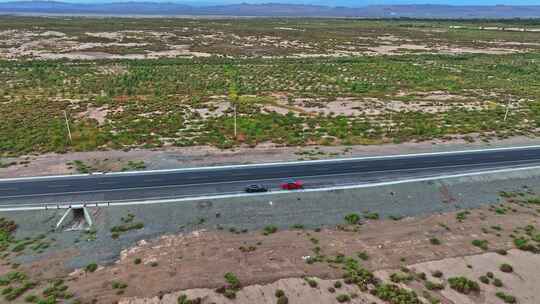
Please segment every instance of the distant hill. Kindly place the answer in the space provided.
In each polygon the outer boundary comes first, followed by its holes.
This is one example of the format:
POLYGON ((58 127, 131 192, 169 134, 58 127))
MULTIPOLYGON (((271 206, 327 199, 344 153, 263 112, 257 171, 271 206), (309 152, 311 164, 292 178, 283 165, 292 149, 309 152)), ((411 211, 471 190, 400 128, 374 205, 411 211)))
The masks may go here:
POLYGON ((0 14, 39 14, 114 15, 161 15, 166 16, 183 15, 206 16, 243 16, 276 17, 280 16, 287 17, 353 17, 386 18, 390 17, 431 18, 540 18, 540 6, 507 6, 503 5, 489 6, 460 6, 438 5, 376 5, 359 8, 321 6, 313 5, 302 5, 271 3, 265 4, 240 4, 213 6, 193 6, 174 3, 134 2, 123 2, 99 4, 80 4, 51 1, 15 1, 0 3, 0 14))

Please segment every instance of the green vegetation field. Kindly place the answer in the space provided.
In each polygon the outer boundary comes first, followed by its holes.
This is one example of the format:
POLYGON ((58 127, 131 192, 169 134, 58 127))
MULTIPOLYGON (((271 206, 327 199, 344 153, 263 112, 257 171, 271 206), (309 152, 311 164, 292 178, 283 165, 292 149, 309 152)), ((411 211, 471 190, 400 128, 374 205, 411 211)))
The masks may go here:
MULTIPOLYGON (((55 60, 0 60, 0 156, 15 156, 28 153, 83 151, 106 149, 152 148, 167 145, 178 146, 209 145, 225 148, 246 144, 252 146, 265 142, 272 142, 279 145, 342 144, 348 145, 450 138, 459 135, 471 140, 486 140, 518 135, 536 136, 540 121, 540 53, 530 50, 525 52, 502 54, 411 54, 388 56, 367 56, 296 58, 229 58, 213 56, 208 58, 180 58, 145 60, 101 60, 79 61, 55 60), (383 103, 399 101, 405 108, 381 111, 375 114, 338 115, 331 113, 322 114, 299 110, 294 101, 298 99, 311 101, 321 108, 342 97, 361 101, 368 107, 372 99, 383 103), (424 111, 416 106, 423 93, 442 92, 454 97, 449 100, 431 101, 434 108, 441 107, 440 111, 424 111), (234 136, 232 104, 236 104, 238 112, 238 136, 234 136), (63 115, 64 110, 68 113, 73 140, 69 141, 63 115), (270 105, 291 110, 287 113, 268 111, 270 105), (506 106, 510 99, 511 108, 505 122, 506 106), (469 102, 481 103, 481 108, 468 106, 469 102), (216 110, 220 104, 229 104, 221 112, 216 110), (92 111, 101 113, 101 118, 90 115, 92 111), (277 95, 289 101, 280 104, 277 95), (216 115, 201 115, 205 111, 216 115)), ((411 26, 419 28, 444 22, 411 21, 398 23, 387 21, 358 21, 357 27, 396 29, 395 35, 407 35, 411 26)), ((25 27, 25 18, 15 18, 1 25, 2 30, 25 27)), ((508 32, 485 32, 485 39, 506 39, 508 32)), ((105 23, 109 31, 123 21, 128 29, 135 26, 124 19, 105 23)), ((65 32, 77 30, 61 22, 49 28, 65 32)), ((331 39, 322 37, 322 26, 311 37, 327 44, 331 39)), ((540 33, 512 33, 524 39, 540 38, 540 33)), ((352 21, 340 21, 345 28, 342 33, 351 33, 352 21)), ((254 25, 245 31, 261 31, 259 21, 252 21, 254 25)), ((319 21, 300 20, 305 26, 316 27, 319 21)), ((453 41, 468 39, 470 31, 465 31, 453 41)), ((145 28, 148 20, 144 20, 138 27, 145 28)), ((205 21, 212 24, 226 21, 205 21)), ((238 26, 251 23, 243 20, 238 26)))

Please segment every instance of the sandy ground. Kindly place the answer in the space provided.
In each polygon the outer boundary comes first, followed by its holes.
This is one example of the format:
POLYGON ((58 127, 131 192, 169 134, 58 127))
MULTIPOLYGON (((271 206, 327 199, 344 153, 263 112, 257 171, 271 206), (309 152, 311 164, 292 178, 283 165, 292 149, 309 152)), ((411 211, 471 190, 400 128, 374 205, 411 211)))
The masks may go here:
POLYGON ((212 147, 198 147, 168 148, 152 150, 110 151, 80 152, 57 154, 28 155, 17 158, 3 159, 3 163, 17 163, 5 168, 0 168, 0 178, 8 178, 41 175, 59 175, 77 173, 75 167, 68 164, 78 159, 94 168, 94 171, 105 172, 119 171, 127 165, 129 161, 143 161, 147 170, 220 165, 305 160, 341 157, 354 157, 382 155, 435 152, 444 151, 532 145, 540 144, 538 139, 526 137, 515 137, 502 140, 493 140, 488 143, 480 141, 472 143, 459 139, 445 141, 437 140, 413 143, 373 145, 369 146, 341 146, 327 147, 323 146, 299 147, 276 147, 271 144, 261 144, 254 148, 245 147, 229 150, 222 150, 212 147))
MULTIPOLYGON (((442 291, 437 293, 437 297, 446 303, 474 304, 483 303, 502 303, 500 299, 495 296, 496 292, 502 291, 509 294, 520 294, 519 303, 539 303, 540 294, 536 289, 540 261, 537 255, 517 250, 509 250, 507 257, 494 253, 488 253, 456 258, 449 258, 406 266, 417 273, 423 272, 427 274, 428 280, 444 284, 444 279, 435 278, 430 274, 435 271, 441 271, 446 277, 461 276, 472 278, 477 278, 485 274, 487 270, 492 272, 505 283, 503 288, 497 288, 492 285, 482 285, 483 292, 479 295, 472 298, 459 293, 447 287, 442 291), (514 266, 514 274, 507 274, 499 271, 497 266, 503 263, 508 263, 514 266), (472 270, 467 265, 474 265, 472 270)), ((350 301, 350 303, 385 303, 370 294, 362 292, 356 285, 345 285, 334 292, 329 292, 328 288, 333 287, 335 282, 341 280, 317 280, 318 284, 317 288, 310 287, 303 278, 290 278, 263 285, 256 284, 245 287, 237 294, 237 298, 233 301, 228 300, 211 289, 190 289, 167 294, 162 297, 121 299, 118 304, 176 304, 179 295, 185 295, 192 299, 197 298, 203 299, 203 303, 238 303, 247 304, 251 303, 272 304, 276 301, 274 294, 277 289, 283 290, 291 303, 307 304, 314 303, 336 303, 336 295, 356 293, 358 297, 350 301)), ((385 277, 399 269, 375 271, 376 276, 385 277)))
MULTIPOLYGON (((296 278, 306 275, 328 280, 340 279, 342 270, 325 263, 306 264, 305 258, 313 254, 313 246, 320 246, 323 254, 330 256, 341 254, 352 256, 361 251, 368 253, 370 259, 361 263, 370 270, 377 270, 376 275, 382 278, 405 264, 420 271, 442 270, 446 277, 453 275, 466 275, 476 280, 479 275, 492 271, 506 284, 504 290, 520 297, 521 303, 535 303, 540 295, 531 285, 537 280, 539 263, 536 255, 515 251, 504 257, 494 253, 482 254, 483 250, 470 244, 473 239, 486 239, 491 250, 512 248, 511 232, 517 228, 530 224, 538 226, 538 214, 528 207, 512 206, 516 210, 503 216, 495 215, 492 209, 485 208, 472 211, 463 222, 457 221, 455 213, 438 214, 422 218, 409 218, 399 221, 367 221, 356 231, 325 229, 319 232, 307 230, 282 231, 264 237, 260 232, 235 234, 228 232, 196 231, 190 234, 166 235, 154 240, 140 242, 138 246, 126 249, 114 265, 102 268, 91 274, 76 271, 71 274, 70 290, 86 299, 96 298, 99 303, 108 303, 125 298, 138 298, 134 300, 125 299, 122 303, 173 303, 178 290, 188 290, 189 295, 206 297, 205 303, 229 303, 226 299, 210 290, 196 288, 215 288, 224 283, 223 274, 234 271, 244 286, 251 286, 240 293, 235 303, 271 303, 272 290, 282 286, 292 298, 303 299, 292 303, 309 303, 319 297, 323 303, 334 303, 335 295, 330 295, 324 287, 332 282, 326 282, 314 291, 297 279, 279 281, 285 278, 296 278), (114 280, 128 284, 124 295, 118 297, 110 286, 114 280), (496 269, 503 261, 515 266, 515 274, 502 274, 496 269), (501 225, 500 237, 493 231, 485 231, 494 225, 501 225), (442 244, 435 246, 430 243, 430 238, 438 238, 442 244), (247 252, 239 248, 253 246, 255 250, 247 252), (139 257, 143 262, 136 266, 133 261, 139 257), (473 265, 473 269, 466 268, 467 263, 473 265), (157 262, 157 266, 151 267, 152 262, 157 262), (169 293, 174 293, 167 297, 162 296, 169 293)), ((483 288, 481 295, 465 301, 465 296, 446 289, 439 294, 455 303, 496 303, 493 299, 495 288, 483 288)), ((355 303, 362 303, 358 297, 355 303)))
MULTIPOLYGON (((222 44, 232 48, 239 47, 261 49, 276 49, 286 52, 289 57, 331 57, 377 55, 396 55, 420 52, 424 53, 463 54, 461 53, 505 54, 528 51, 538 47, 533 44, 513 44, 515 41, 505 41, 507 44, 494 44, 490 47, 484 47, 449 45, 439 41, 417 41, 392 35, 364 38, 360 42, 352 40, 342 45, 336 45, 326 50, 322 50, 318 42, 287 39, 286 36, 252 35, 240 35, 228 33, 213 29, 211 33, 200 33, 201 29, 196 27, 179 30, 165 29, 159 32, 146 30, 103 32, 88 32, 77 35, 44 29, 34 30, 7 29, 0 32, 0 58, 9 59, 20 59, 29 58, 50 60, 64 58, 74 60, 127 59, 149 59, 183 57, 208 57, 214 55, 227 55, 222 53, 197 51, 193 46, 210 46, 222 44), (192 31, 191 35, 185 35, 185 31, 192 31)), ((291 28, 277 28, 285 31, 298 30, 291 28)), ((442 29, 432 29, 435 34, 442 29)))

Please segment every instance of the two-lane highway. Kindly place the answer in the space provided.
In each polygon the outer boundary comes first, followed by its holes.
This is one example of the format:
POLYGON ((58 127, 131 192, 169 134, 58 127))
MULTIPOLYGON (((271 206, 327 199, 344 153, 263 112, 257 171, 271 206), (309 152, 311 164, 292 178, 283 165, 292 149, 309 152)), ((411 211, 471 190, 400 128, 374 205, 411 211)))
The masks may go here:
POLYGON ((10 179, 0 180, 0 204, 7 204, 42 201, 47 203, 98 200, 118 200, 143 198, 149 195, 153 197, 164 197, 239 192, 247 184, 260 183, 278 185, 280 180, 291 177, 306 179, 307 186, 336 185, 344 183, 364 183, 372 181, 391 180, 424 176, 433 176, 454 173, 524 166, 540 165, 540 146, 459 152, 451 152, 328 160, 269 164, 230 166, 124 173, 10 179))

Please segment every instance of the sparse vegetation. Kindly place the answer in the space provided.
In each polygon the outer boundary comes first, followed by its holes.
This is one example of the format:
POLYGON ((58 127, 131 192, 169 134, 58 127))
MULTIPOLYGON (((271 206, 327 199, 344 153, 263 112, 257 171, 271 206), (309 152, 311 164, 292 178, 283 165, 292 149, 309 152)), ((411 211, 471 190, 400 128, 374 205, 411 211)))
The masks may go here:
POLYGON ((505 263, 501 265, 499 269, 503 272, 508 273, 514 272, 513 271, 513 267, 510 265, 505 263))
POLYGON ((277 232, 278 229, 277 226, 271 225, 267 225, 269 226, 265 226, 263 230, 263 234, 265 235, 269 235, 274 233, 277 232))
POLYGON ((85 268, 85 271, 88 272, 93 272, 97 270, 98 266, 96 263, 92 263, 88 264, 85 268))
POLYGON ((517 301, 515 297, 513 296, 500 291, 496 293, 496 295, 497 297, 504 301, 504 303, 511 303, 509 304, 517 303, 517 301))
POLYGON ((480 288, 478 283, 474 281, 468 279, 464 277, 452 277, 448 279, 451 288, 461 293, 466 294, 475 293, 480 291, 480 288))
POLYGON ((347 294, 341 294, 336 297, 336 300, 340 303, 350 302, 351 301, 351 297, 347 294))
POLYGON ((362 252, 358 252, 357 254, 358 258, 359 258, 364 261, 367 261, 369 258, 369 254, 368 256, 367 252, 363 251, 362 252))
POLYGON ((122 224, 120 225, 115 226, 111 228, 111 236, 113 239, 117 239, 122 234, 128 232, 132 230, 139 230, 144 228, 144 223, 140 222, 134 222, 135 217, 133 214, 129 214, 125 217, 122 217, 121 220, 122 224))
POLYGON ((434 245, 440 245, 441 243, 441 241, 437 238, 431 238, 430 241, 431 244, 434 245))
POLYGON ((486 240, 477 240, 477 239, 472 241, 472 245, 480 248, 484 250, 488 250, 488 241, 486 240))
POLYGON ((353 225, 358 224, 360 220, 360 216, 359 215, 355 213, 350 213, 352 214, 348 214, 345 216, 345 220, 348 224, 353 225))

